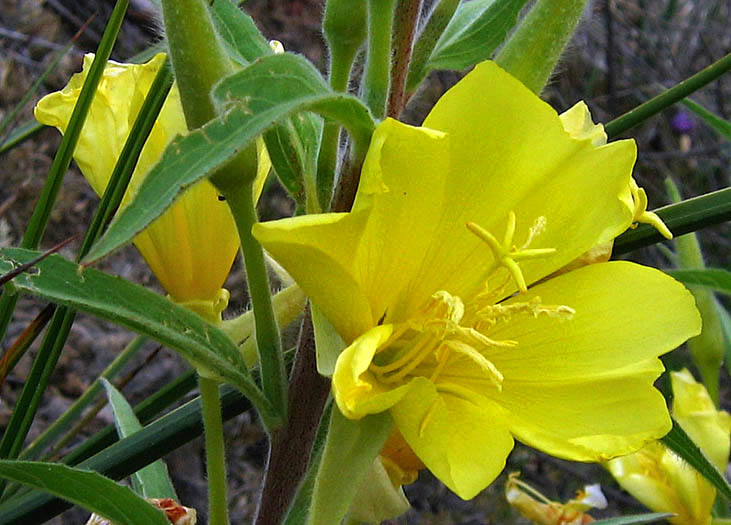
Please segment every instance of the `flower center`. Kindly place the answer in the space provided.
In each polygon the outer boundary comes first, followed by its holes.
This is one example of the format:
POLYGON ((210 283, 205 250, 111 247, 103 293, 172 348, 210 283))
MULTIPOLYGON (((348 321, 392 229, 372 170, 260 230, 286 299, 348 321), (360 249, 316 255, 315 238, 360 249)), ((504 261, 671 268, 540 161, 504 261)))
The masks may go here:
MULTIPOLYGON (((490 358, 496 349, 517 347, 517 341, 493 339, 488 335, 495 325, 506 321, 517 315, 539 316, 544 315, 556 318, 570 318, 575 312, 571 307, 543 305, 539 296, 527 301, 508 304, 494 304, 500 296, 499 290, 488 291, 486 286, 484 291, 473 297, 466 305, 461 298, 443 290, 436 292, 414 318, 395 326, 391 337, 377 351, 368 370, 381 385, 393 388, 415 377, 425 377, 433 384, 439 394, 452 396, 477 404, 484 391, 474 385, 487 381, 494 391, 501 392, 504 376, 490 358)), ((488 276, 503 267, 508 269, 508 279, 513 278, 521 291, 528 290, 517 261, 553 254, 555 249, 528 249, 528 245, 545 226, 545 218, 540 217, 530 230, 526 242, 519 248, 513 245, 516 216, 511 211, 502 244, 490 233, 474 223, 467 223, 467 228, 489 246, 494 256, 493 267, 487 272, 488 276)), ((420 432, 428 425, 434 406, 423 417, 420 432)))

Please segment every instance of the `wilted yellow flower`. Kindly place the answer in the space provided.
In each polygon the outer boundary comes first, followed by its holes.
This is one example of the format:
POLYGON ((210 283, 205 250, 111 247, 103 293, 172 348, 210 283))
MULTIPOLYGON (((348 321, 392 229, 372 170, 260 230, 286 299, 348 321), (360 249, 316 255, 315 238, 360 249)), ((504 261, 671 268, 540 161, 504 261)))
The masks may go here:
MULTIPOLYGON (((649 508, 658 512, 669 512, 677 515, 668 521, 677 525, 706 525, 712 522, 711 513, 716 494, 715 488, 701 475, 661 443, 657 442, 648 445, 636 453, 609 461, 606 466, 621 486, 649 508)), ((717 468, 724 472, 729 458, 731 423, 731 414, 717 410, 704 386, 696 382, 688 370, 670 373, 674 397, 672 409, 674 418, 717 468)))
POLYGON ((635 218, 635 204, 629 187, 637 148, 629 139, 598 146, 592 137, 574 137, 553 109, 492 62, 479 65, 441 98, 420 128, 387 119, 378 126, 372 138, 352 212, 299 217, 256 225, 253 232, 267 250, 285 267, 349 345, 337 358, 332 389, 340 411, 352 420, 389 409, 398 430, 420 461, 461 498, 472 498, 500 474, 515 437, 553 455, 574 460, 597 461, 632 452, 671 429, 664 398, 651 385, 664 368, 657 357, 700 331, 700 319, 689 291, 660 271, 627 262, 595 263, 550 279, 544 279, 596 246, 610 241, 629 227, 635 218))
MULTIPOLYGON (((209 181, 202 181, 188 190, 177 202, 149 227, 135 238, 135 244, 163 286, 174 301, 185 304, 207 317, 216 317, 228 302, 228 292, 221 288, 228 274, 237 251, 239 242, 235 224, 226 203, 219 200, 217 191, 209 181)), ((106 67, 92 103, 74 154, 74 159, 94 190, 101 195, 108 183, 128 135, 165 56, 162 52, 144 64, 122 64, 110 61, 106 67)), ((177 87, 173 86, 145 145, 121 205, 126 206, 136 194, 143 180, 159 159, 168 143, 177 135, 188 133, 177 87)), ((74 75, 63 90, 48 95, 39 101, 35 109, 35 116, 41 123, 56 127, 64 134, 94 56, 86 54, 82 72, 74 75)), ((269 160, 262 145, 259 150, 259 163, 255 195, 259 195, 270 166, 269 160)))
POLYGON ((583 491, 577 491, 576 497, 564 504, 550 500, 526 483, 518 479, 518 473, 511 473, 506 484, 505 493, 507 501, 523 515, 534 523, 540 525, 585 525, 596 520, 586 512, 594 508, 603 509, 607 507, 607 502, 598 484, 586 485, 583 491))

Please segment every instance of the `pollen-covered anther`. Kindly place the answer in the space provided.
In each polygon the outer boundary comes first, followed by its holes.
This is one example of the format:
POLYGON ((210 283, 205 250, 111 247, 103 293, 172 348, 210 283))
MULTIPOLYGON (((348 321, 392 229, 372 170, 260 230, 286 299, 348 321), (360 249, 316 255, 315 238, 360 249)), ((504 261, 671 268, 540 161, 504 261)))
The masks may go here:
POLYGON ((487 304, 479 308, 475 313, 475 315, 479 321, 494 325, 499 322, 505 321, 514 315, 527 314, 537 318, 542 315, 563 320, 572 318, 576 312, 573 308, 565 305, 544 305, 540 297, 534 297, 530 301, 507 304, 487 304))
POLYGON ((511 211, 508 216, 503 242, 499 242, 494 235, 474 222, 466 222, 467 228, 488 246, 493 253, 494 261, 494 268, 489 268, 488 275, 501 266, 506 268, 515 281, 518 288, 521 292, 527 292, 527 284, 517 261, 542 257, 555 253, 556 248, 548 248, 528 249, 527 247, 545 228, 546 222, 545 217, 539 217, 530 229, 526 242, 519 248, 514 245, 514 241, 516 226, 516 214, 511 211))

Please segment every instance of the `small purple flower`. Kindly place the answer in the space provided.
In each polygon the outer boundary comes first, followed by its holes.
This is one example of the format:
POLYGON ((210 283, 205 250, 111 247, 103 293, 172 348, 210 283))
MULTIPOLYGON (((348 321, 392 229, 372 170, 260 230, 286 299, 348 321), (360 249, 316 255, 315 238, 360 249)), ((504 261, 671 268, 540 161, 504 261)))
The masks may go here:
POLYGON ((673 130, 678 133, 689 133, 694 127, 694 122, 687 112, 681 110, 677 112, 671 121, 671 126, 673 130))

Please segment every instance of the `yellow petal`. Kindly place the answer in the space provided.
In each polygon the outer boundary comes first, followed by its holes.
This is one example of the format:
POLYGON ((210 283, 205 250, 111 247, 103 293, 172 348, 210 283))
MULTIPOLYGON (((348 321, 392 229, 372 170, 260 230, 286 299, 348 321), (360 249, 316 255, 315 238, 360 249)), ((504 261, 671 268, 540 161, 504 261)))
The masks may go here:
POLYGON ((693 297, 683 285, 658 270, 628 262, 616 261, 585 266, 534 286, 528 292, 504 301, 505 305, 530 301, 538 296, 544 305, 566 305, 576 310, 573 318, 561 321, 542 314, 538 317, 514 316, 489 331, 490 338, 516 340, 519 347, 505 349, 495 348, 489 357, 507 379, 525 381, 547 381, 577 379, 610 375, 616 370, 654 358, 677 347, 700 330, 701 322, 693 297))
POLYGON ((627 228, 632 218, 633 204, 628 187, 637 148, 632 140, 617 141, 600 147, 595 147, 592 137, 576 138, 565 130, 562 121, 553 109, 494 63, 486 62, 479 65, 441 98, 424 122, 425 126, 448 133, 452 159, 445 201, 442 227, 437 236, 443 241, 442 249, 436 251, 423 264, 426 269, 422 281, 429 284, 441 282, 441 288, 459 296, 471 295, 484 277, 476 269, 486 268, 491 259, 490 254, 463 231, 465 222, 472 221, 497 235, 504 231, 509 213, 514 210, 517 218, 516 245, 522 243, 535 220, 542 216, 546 218, 546 230, 534 240, 529 248, 557 248, 554 255, 520 263, 528 284, 535 282, 570 262, 596 245, 610 240, 627 228))
POLYGON ((361 336, 342 352, 338 358, 332 380, 333 395, 340 411, 347 417, 351 419, 359 419, 369 414, 382 412, 389 409, 396 403, 413 387, 411 383, 393 388, 387 387, 379 383, 368 369, 377 350, 386 342, 393 332, 393 325, 376 326, 361 336))
POLYGON ((423 377, 412 380, 410 391, 390 410, 396 425, 410 446, 431 472, 453 491, 463 499, 471 499, 493 481, 503 470, 507 456, 513 447, 513 439, 507 429, 505 413, 498 406, 486 399, 478 405, 455 396, 438 394, 433 384, 423 377))
POLYGON ((727 411, 717 410, 704 385, 695 381, 690 372, 685 369, 679 372, 671 372, 671 378, 673 393, 673 416, 696 444, 702 449, 704 453, 714 464, 721 471, 725 470, 729 457, 729 451, 731 443, 731 416, 727 411))
POLYGON ((586 266, 537 285, 527 293, 508 300, 505 304, 527 301, 539 296, 545 305, 568 305, 576 311, 571 319, 561 321, 547 316, 514 316, 489 332, 490 338, 517 340, 517 348, 495 348, 488 356, 504 377, 501 393, 491 393, 492 398, 510 413, 510 430, 520 439, 553 455, 584 461, 596 461, 636 450, 649 440, 659 438, 670 429, 670 422, 663 398, 651 385, 663 369, 657 356, 674 348, 700 330, 700 320, 691 295, 681 284, 659 271, 627 262, 613 262, 586 266))
POLYGON ((593 145, 598 147, 607 143, 607 137, 603 125, 594 123, 589 110, 584 102, 580 101, 559 116, 565 131, 577 140, 590 139, 593 145))
MULTIPOLYGON (((346 341, 350 342, 377 323, 405 320, 410 312, 408 304, 415 299, 413 291, 417 286, 425 253, 434 248, 434 232, 438 225, 448 160, 447 143, 443 134, 409 126, 387 118, 375 131, 363 170, 357 198, 351 215, 326 214, 315 217, 300 217, 256 225, 253 232, 262 245, 282 264, 329 319, 346 341)), ((431 295, 418 297, 418 307, 431 295)))

